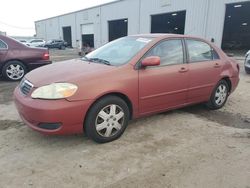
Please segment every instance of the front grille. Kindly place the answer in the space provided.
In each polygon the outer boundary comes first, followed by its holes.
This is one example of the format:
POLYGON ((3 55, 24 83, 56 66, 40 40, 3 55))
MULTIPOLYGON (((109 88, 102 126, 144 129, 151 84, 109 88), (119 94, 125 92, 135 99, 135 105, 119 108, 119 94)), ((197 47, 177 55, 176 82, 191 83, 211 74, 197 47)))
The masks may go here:
POLYGON ((19 87, 20 87, 20 91, 25 95, 28 95, 31 90, 32 90, 33 86, 33 84, 32 84, 27 80, 22 80, 19 87))

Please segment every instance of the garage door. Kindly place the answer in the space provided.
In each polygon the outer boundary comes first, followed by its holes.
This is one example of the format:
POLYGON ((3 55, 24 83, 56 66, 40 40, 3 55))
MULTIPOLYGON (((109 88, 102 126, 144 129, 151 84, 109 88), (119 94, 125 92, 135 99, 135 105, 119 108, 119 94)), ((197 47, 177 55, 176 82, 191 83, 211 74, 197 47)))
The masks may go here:
POLYGON ((109 32, 109 41, 113 41, 114 40, 128 35, 128 19, 126 18, 127 19, 113 20, 112 20, 108 22, 109 32))
POLYGON ((81 29, 82 41, 82 46, 88 46, 94 48, 94 24, 83 24, 85 25, 81 25, 81 29))
POLYGON ((151 16, 151 33, 171 33, 180 34, 184 34, 185 27, 186 11, 178 11, 180 12, 175 12, 162 14, 154 15, 151 16))
POLYGON ((222 47, 225 50, 249 50, 250 48, 250 2, 241 2, 243 3, 227 4, 226 9, 223 38, 222 47))

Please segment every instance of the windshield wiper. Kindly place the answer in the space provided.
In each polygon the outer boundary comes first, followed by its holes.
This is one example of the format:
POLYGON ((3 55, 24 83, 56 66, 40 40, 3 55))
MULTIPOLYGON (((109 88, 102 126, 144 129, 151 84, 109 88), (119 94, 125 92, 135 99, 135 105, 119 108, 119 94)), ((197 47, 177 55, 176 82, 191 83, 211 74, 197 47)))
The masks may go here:
POLYGON ((103 59, 97 58, 89 58, 88 60, 92 62, 96 62, 105 64, 106 65, 110 65, 112 64, 108 61, 103 59))
POLYGON ((92 62, 96 62, 101 63, 106 65, 110 65, 112 64, 108 61, 103 59, 97 58, 89 58, 85 56, 81 58, 83 61, 92 62))

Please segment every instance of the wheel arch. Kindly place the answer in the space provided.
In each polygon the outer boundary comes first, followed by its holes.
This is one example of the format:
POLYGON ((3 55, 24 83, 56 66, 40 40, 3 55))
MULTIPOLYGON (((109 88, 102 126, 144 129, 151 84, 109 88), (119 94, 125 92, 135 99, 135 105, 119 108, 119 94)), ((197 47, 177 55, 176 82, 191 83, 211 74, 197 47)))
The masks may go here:
POLYGON ((29 71, 29 68, 25 62, 19 59, 9 59, 7 60, 1 64, 0 71, 0 75, 4 74, 3 73, 3 69, 6 64, 12 61, 17 61, 21 63, 25 66, 26 70, 29 71))
POLYGON ((232 88, 232 83, 229 77, 228 76, 224 76, 224 78, 223 76, 221 80, 225 80, 227 83, 229 87, 229 94, 231 92, 232 88))
POLYGON ((27 64, 23 61, 19 59, 15 58, 16 59, 9 59, 7 60, 3 63, 1 68, 2 68, 9 62, 13 61, 17 61, 21 63, 25 66, 27 70, 29 70, 27 64))

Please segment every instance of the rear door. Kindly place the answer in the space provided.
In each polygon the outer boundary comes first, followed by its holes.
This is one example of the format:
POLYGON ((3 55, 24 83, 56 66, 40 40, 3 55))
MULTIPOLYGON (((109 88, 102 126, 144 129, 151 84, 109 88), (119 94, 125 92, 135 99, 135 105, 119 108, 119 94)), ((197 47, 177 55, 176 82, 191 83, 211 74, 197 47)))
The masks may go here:
POLYGON ((195 39, 186 39, 185 41, 187 49, 188 54, 189 76, 188 80, 189 80, 188 103, 193 103, 204 102, 208 100, 210 96, 213 89, 217 83, 219 79, 222 66, 222 63, 218 55, 214 49, 208 44, 206 42, 195 39))
POLYGON ((140 114, 147 114, 163 110, 170 108, 181 106, 186 103, 187 98, 188 76, 188 70, 187 65, 184 60, 184 52, 183 43, 181 39, 173 39, 160 42, 147 53, 144 58, 151 56, 159 56, 161 59, 161 66, 141 68, 139 71, 139 108, 140 114))
POLYGON ((4 41, 0 39, 0 63, 4 62, 5 60, 6 55, 8 51, 8 46, 4 41))

